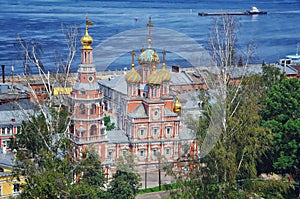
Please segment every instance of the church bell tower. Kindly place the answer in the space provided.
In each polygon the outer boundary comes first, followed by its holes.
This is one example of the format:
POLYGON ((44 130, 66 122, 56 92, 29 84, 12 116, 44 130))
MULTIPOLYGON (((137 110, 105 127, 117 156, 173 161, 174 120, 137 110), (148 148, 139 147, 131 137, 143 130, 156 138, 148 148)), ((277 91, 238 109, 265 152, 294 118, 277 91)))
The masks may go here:
POLYGON ((94 24, 90 21, 89 21, 87 15, 86 18, 85 34, 80 40, 82 45, 81 52, 81 63, 78 70, 78 79, 73 88, 71 93, 69 97, 70 101, 69 117, 71 121, 70 128, 70 138, 74 145, 74 158, 80 158, 88 145, 92 147, 98 152, 104 150, 107 139, 103 118, 104 116, 102 102, 104 93, 100 92, 98 84, 96 80, 96 71, 95 66, 93 63, 93 51, 92 44, 93 40, 88 31, 89 26, 94 24))

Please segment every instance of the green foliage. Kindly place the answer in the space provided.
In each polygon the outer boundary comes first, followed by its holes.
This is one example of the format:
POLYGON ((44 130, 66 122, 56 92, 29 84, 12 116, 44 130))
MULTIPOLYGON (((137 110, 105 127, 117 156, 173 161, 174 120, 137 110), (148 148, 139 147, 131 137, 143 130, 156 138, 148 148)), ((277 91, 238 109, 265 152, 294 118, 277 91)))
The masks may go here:
POLYGON ((143 189, 139 189, 138 192, 138 194, 142 194, 155 192, 162 191, 170 190, 174 190, 180 187, 181 186, 175 183, 171 184, 164 184, 160 187, 162 188, 160 190, 159 186, 150 188, 143 189))
POLYGON ((127 152, 121 156, 119 157, 117 161, 117 171, 113 176, 113 178, 109 184, 109 186, 107 190, 110 195, 111 198, 120 199, 124 198, 125 199, 133 199, 137 195, 139 187, 141 186, 141 178, 135 167, 134 158, 134 157, 131 153, 127 152))
POLYGON ((280 180, 271 180, 273 179, 267 180, 262 180, 258 179, 249 181, 251 180, 244 182, 241 189, 246 190, 245 193, 248 197, 246 198, 255 197, 265 198, 272 199, 279 199, 290 198, 296 198, 295 196, 293 197, 292 193, 294 189, 294 185, 286 181, 280 180))
POLYGON ((139 175, 135 174, 137 173, 129 172, 117 171, 116 174, 113 175, 113 178, 109 185, 109 187, 107 191, 110 193, 110 198, 115 199, 134 199, 137 194, 138 190, 138 189, 140 186, 140 180, 139 175))
POLYGON ((279 68, 272 65, 268 65, 264 64, 262 66, 263 71, 262 78, 260 82, 262 85, 263 86, 268 89, 269 88, 273 85, 277 83, 283 79, 285 78, 283 72, 282 74, 279 68))
MULTIPOLYGON (((256 162, 267 149, 271 146, 272 136, 270 132, 266 128, 261 126, 261 118, 260 114, 262 105, 261 101, 264 97, 264 91, 260 89, 260 76, 252 76, 244 79, 239 88, 232 86, 228 86, 227 91, 225 110, 226 110, 226 115, 224 127, 216 144, 209 154, 202 158, 192 157, 188 160, 181 161, 194 166, 189 170, 188 175, 184 172, 180 173, 173 173, 177 180, 182 186, 173 198, 199 198, 248 198, 246 192, 241 192, 238 188, 237 180, 242 179, 247 179, 256 178, 257 175, 256 162)), ((210 114, 211 106, 207 106, 206 116, 199 119, 203 129, 199 129, 199 143, 202 143, 204 133, 202 133, 207 127, 208 123, 207 120, 210 120, 210 114)))
POLYGON ((105 115, 104 118, 104 125, 106 126, 106 130, 108 131, 114 129, 115 127, 115 123, 113 122, 111 122, 110 116, 105 115))
POLYGON ((263 125, 271 130, 274 136, 273 146, 273 150, 269 151, 271 155, 274 168, 284 171, 292 171, 294 167, 300 168, 300 159, 299 161, 300 153, 300 81, 296 79, 284 79, 270 87, 267 93, 267 97, 265 101, 265 108, 262 114, 263 118, 263 125))
POLYGON ((22 175, 26 177, 26 184, 23 185, 23 189, 19 198, 99 198, 105 194, 102 189, 104 184, 104 173, 98 157, 92 152, 88 152, 79 160, 74 160, 68 150, 72 148, 70 142, 66 137, 66 119, 67 117, 66 110, 61 110, 49 109, 50 117, 45 118, 43 114, 31 117, 29 122, 23 122, 22 126, 15 139, 11 139, 11 149, 16 152, 16 164, 13 171, 16 176, 22 175), (49 122, 49 118, 53 119, 49 122), (74 180, 77 176, 77 181, 74 180))

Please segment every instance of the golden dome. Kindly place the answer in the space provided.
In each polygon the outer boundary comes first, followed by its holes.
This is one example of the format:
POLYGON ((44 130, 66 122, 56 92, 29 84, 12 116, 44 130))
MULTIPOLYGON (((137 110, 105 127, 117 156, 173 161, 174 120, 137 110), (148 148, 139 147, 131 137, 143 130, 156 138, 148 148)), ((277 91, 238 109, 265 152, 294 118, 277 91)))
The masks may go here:
POLYGON ((151 85, 158 85, 162 83, 161 78, 161 77, 156 71, 156 67, 155 65, 151 66, 153 67, 152 72, 147 79, 148 84, 151 85))
POLYGON ((165 63, 163 63, 162 66, 162 68, 159 72, 159 74, 161 77, 162 82, 166 82, 170 81, 171 77, 171 75, 170 71, 166 70, 165 67, 165 63))
POLYGON ((171 77, 171 75, 170 71, 166 70, 165 67, 165 60, 166 52, 167 51, 163 50, 162 55, 163 55, 162 68, 159 72, 159 73, 161 77, 162 82, 166 82, 170 81, 171 77))
POLYGON ((86 14, 86 29, 85 34, 81 39, 81 41, 80 39, 82 45, 83 45, 82 49, 92 49, 91 45, 93 41, 92 37, 88 34, 88 26, 94 25, 93 22, 92 22, 88 20, 88 16, 86 14))
POLYGON ((176 100, 174 104, 173 105, 173 111, 176 113, 180 113, 181 111, 181 103, 179 101, 177 96, 176 95, 176 100))
POLYGON ((140 74, 136 71, 135 72, 134 65, 134 59, 135 55, 134 48, 131 52, 132 58, 132 70, 128 72, 125 76, 125 78, 127 82, 127 83, 132 84, 139 83, 141 79, 141 78, 140 74))
POLYGON ((86 30, 86 34, 82 37, 80 41, 81 41, 82 46, 83 45, 82 49, 92 49, 91 45, 93 41, 92 37, 88 35, 88 33, 86 30))
POLYGON ((140 74, 136 71, 135 72, 134 65, 133 63, 132 65, 132 70, 128 72, 125 76, 125 78, 127 82, 127 83, 131 84, 138 83, 140 82, 141 78, 140 74))

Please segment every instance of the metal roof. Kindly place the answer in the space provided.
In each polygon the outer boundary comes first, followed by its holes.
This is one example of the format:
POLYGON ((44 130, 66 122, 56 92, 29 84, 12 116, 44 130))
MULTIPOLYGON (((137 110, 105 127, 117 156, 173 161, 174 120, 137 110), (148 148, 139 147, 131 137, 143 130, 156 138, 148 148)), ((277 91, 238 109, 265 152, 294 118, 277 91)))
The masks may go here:
POLYGON ((107 135, 108 141, 110 144, 121 143, 127 143, 125 144, 129 143, 128 138, 125 134, 125 132, 121 130, 117 130, 113 129, 115 130, 107 131, 107 135))
POLYGON ((146 109, 143 104, 142 102, 133 112, 129 113, 129 116, 135 118, 147 118, 148 116, 147 111, 146 113, 146 109))

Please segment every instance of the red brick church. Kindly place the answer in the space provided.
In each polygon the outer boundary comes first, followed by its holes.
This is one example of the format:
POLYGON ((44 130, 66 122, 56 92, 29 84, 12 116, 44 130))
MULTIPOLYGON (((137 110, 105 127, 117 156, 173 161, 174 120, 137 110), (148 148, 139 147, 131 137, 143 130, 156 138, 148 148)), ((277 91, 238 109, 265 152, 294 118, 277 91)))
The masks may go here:
POLYGON ((74 86, 69 98, 70 100, 70 106, 69 113, 71 121, 70 130, 70 138, 74 145, 74 156, 79 158, 86 147, 91 148, 97 152, 103 165, 113 170, 116 166, 116 160, 127 153, 134 154, 136 166, 141 167, 158 164, 157 154, 163 156, 165 161, 172 162, 176 162, 180 157, 188 154, 193 155, 198 151, 194 136, 190 129, 185 128, 182 123, 180 115, 181 106, 176 96, 171 95, 169 82, 171 78, 171 73, 166 67, 166 54, 163 50, 161 58, 156 51, 151 45, 151 28, 153 25, 150 18, 147 25, 148 29, 148 48, 140 50, 137 61, 139 65, 135 68, 135 50, 131 51, 132 60, 131 69, 127 74, 115 77, 114 79, 96 80, 96 71, 93 62, 93 58, 92 37, 88 34, 89 21, 86 22, 86 33, 81 39, 82 47, 81 52, 81 63, 78 70, 78 80, 74 86), (104 114, 109 114, 113 111, 108 111, 111 104, 115 104, 115 109, 111 115, 116 123, 116 128, 110 131, 105 131, 104 120, 104 114))

